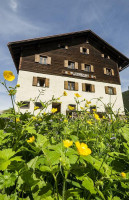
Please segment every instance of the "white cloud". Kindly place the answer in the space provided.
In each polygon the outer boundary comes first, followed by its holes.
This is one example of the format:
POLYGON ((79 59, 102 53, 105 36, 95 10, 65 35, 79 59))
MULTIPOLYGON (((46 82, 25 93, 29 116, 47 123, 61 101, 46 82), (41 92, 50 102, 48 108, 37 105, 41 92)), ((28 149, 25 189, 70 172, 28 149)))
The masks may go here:
POLYGON ((17 11, 18 4, 17 0, 10 0, 10 5, 11 9, 15 12, 17 11))

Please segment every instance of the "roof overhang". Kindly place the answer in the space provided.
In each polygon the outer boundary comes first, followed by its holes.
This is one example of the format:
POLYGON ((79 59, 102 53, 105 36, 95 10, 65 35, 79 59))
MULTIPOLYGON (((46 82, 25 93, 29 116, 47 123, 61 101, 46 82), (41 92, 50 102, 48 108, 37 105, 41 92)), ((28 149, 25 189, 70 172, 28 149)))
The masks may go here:
POLYGON ((37 38, 25 40, 17 41, 8 43, 8 47, 9 49, 17 71, 19 70, 19 62, 22 50, 23 49, 29 45, 39 45, 42 43, 50 42, 54 40, 70 38, 72 37, 72 39, 77 37, 78 36, 85 36, 88 41, 92 44, 98 48, 103 52, 107 53, 117 64, 118 62, 119 71, 121 71, 129 66, 129 58, 128 58, 105 41, 96 34, 90 30, 83 30, 85 31, 74 32, 63 34, 50 36, 37 38))

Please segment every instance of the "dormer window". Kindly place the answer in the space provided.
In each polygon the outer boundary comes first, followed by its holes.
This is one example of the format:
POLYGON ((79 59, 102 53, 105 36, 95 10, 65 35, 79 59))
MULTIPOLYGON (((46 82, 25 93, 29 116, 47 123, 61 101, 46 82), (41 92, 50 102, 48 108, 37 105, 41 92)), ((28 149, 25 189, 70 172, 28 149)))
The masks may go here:
POLYGON ((40 56, 40 61, 39 62, 40 64, 44 64, 47 65, 47 57, 45 56, 40 56))
POLYGON ((83 54, 89 54, 89 49, 84 47, 80 47, 80 52, 83 54))

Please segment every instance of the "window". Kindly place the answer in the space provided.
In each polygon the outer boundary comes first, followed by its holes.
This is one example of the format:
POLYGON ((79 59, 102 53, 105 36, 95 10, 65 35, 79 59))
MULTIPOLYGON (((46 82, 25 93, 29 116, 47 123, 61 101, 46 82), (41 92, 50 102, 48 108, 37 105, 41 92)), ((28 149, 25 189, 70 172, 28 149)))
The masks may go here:
POLYGON ((91 84, 82 83, 82 91, 89 92, 95 92, 95 86, 91 84))
POLYGON ((85 63, 84 67, 84 71, 91 72, 91 66, 90 65, 86 65, 85 63))
POLYGON ((39 102, 35 102, 35 106, 39 107, 40 109, 43 108, 42 104, 39 102))
POLYGON ((40 64, 44 64, 47 65, 47 57, 45 56, 40 56, 40 61, 39 62, 40 64))
POLYGON ((58 44, 58 47, 64 49, 68 49, 68 46, 63 44, 58 44))
POLYGON ((89 49, 84 47, 80 47, 80 52, 83 54, 89 54, 89 49))
POLYGON ((116 92, 116 88, 113 87, 105 86, 105 93, 111 95, 116 95, 117 93, 116 92))
POLYGON ((64 60, 64 67, 66 67, 72 69, 78 69, 78 63, 76 62, 71 61, 67 60, 64 60))
POLYGON ((30 105, 30 102, 28 101, 21 101, 22 105, 20 108, 29 109, 30 105))
POLYGON ((61 112, 61 103, 59 103, 53 102, 52 104, 52 108, 57 108, 57 112, 55 113, 61 112))
POLYGON ((68 90, 75 90, 75 82, 68 82, 68 90))
POLYGON ((95 110, 96 112, 96 106, 94 105, 92 106, 90 106, 90 111, 92 114, 95 110))
POLYGON ((40 77, 33 77, 33 81, 32 85, 34 86, 41 87, 49 87, 49 79, 40 77))
POLYGON ((87 64, 83 63, 81 63, 81 70, 85 71, 86 72, 94 72, 94 66, 92 65, 87 64))
POLYGON ((78 91, 78 83, 77 82, 65 81, 64 82, 64 89, 69 90, 73 90, 78 91))
POLYGON ((114 76, 114 70, 110 68, 104 68, 104 74, 111 76, 114 76))
POLYGON ((101 54, 101 57, 105 58, 110 59, 110 58, 111 57, 106 54, 101 54))
POLYGON ((70 104, 69 103, 68 108, 66 111, 66 116, 67 114, 68 118, 72 118, 70 117, 75 118, 77 117, 76 109, 76 105, 74 104, 70 104), (70 109, 70 107, 71 107, 71 108, 70 109))
POLYGON ((35 56, 35 62, 46 65, 51 65, 51 57, 43 55, 37 54, 35 56))
POLYGON ((68 61, 68 68, 73 69, 75 69, 75 63, 70 61, 68 61))

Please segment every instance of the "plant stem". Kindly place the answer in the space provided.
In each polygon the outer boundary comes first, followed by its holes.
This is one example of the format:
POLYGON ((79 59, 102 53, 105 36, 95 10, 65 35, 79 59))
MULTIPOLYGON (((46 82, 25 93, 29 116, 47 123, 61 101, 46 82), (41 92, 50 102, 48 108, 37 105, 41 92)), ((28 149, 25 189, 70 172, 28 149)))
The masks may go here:
POLYGON ((56 192, 57 196, 57 200, 59 200, 58 188, 57 179, 54 173, 53 175, 55 182, 56 192))

